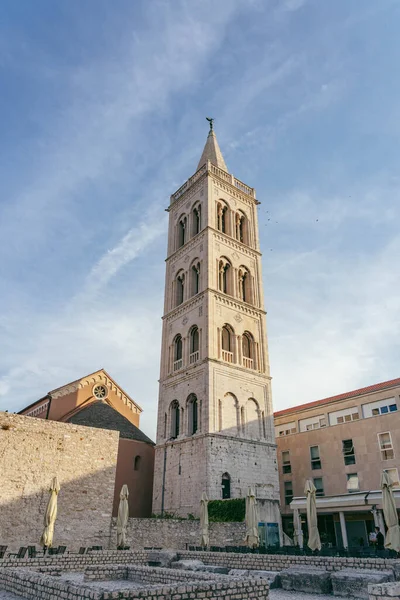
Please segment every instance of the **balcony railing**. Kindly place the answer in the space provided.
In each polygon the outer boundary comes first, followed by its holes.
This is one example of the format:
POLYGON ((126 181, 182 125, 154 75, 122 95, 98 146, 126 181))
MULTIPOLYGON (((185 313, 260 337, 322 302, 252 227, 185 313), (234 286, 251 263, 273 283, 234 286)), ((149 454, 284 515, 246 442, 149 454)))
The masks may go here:
POLYGON ((227 350, 222 350, 222 358, 224 361, 229 363, 233 363, 233 352, 225 351, 227 350))
POLYGON ((189 363, 192 364, 198 361, 199 359, 199 351, 195 351, 189 355, 189 363))
POLYGON ((173 366, 173 370, 174 372, 180 370, 182 368, 183 364, 183 360, 181 359, 174 361, 173 366))
POLYGON ((253 369, 253 359, 247 357, 243 357, 243 366, 246 368, 253 369))

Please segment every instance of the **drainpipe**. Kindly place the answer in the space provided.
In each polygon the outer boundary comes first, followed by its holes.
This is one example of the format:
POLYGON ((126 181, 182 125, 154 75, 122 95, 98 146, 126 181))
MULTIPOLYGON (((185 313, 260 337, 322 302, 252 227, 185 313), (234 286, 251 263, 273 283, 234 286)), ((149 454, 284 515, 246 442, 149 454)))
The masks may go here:
POLYGON ((162 488, 161 509, 161 516, 165 515, 164 514, 164 509, 165 491, 165 487, 166 467, 167 451, 167 447, 165 444, 164 449, 164 454, 163 469, 162 488))

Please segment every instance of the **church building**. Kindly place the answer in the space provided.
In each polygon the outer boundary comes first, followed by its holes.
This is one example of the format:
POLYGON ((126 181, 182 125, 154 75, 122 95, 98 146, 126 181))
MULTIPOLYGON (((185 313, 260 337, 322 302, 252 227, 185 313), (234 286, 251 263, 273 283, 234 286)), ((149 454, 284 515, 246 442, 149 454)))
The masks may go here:
POLYGON ((260 511, 260 521, 279 530, 279 491, 263 290, 256 197, 255 190, 234 177, 227 169, 210 119, 210 129, 197 170, 170 198, 169 225, 161 357, 161 364, 153 502, 153 513, 198 514, 201 492, 206 492, 210 500, 246 497, 249 485, 255 488, 260 511))
POLYGON ((90 427, 119 431, 118 455, 116 469, 113 509, 113 517, 118 515, 119 496, 122 485, 127 484, 129 491, 129 513, 131 517, 149 517, 151 513, 154 460, 154 442, 139 429, 142 409, 111 377, 103 368, 95 372, 48 392, 45 396, 19 411, 20 415, 90 427))

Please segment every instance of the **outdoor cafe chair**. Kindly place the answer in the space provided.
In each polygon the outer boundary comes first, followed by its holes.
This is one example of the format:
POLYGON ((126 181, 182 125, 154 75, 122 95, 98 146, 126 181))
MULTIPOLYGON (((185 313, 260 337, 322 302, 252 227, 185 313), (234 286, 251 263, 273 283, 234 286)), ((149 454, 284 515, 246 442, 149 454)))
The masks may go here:
POLYGON ((16 553, 9 553, 8 556, 9 557, 24 558, 26 554, 27 550, 27 547, 22 547, 24 546, 20 547, 18 552, 16 553))

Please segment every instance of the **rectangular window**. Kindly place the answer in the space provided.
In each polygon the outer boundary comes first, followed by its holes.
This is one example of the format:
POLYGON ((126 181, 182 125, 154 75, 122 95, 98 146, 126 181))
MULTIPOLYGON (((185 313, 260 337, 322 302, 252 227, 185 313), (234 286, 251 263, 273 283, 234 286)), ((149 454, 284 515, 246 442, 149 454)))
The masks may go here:
POLYGON ((341 410, 333 412, 328 415, 330 425, 342 424, 342 423, 354 421, 359 419, 359 412, 357 407, 352 407, 350 408, 341 410))
POLYGON ((394 452, 390 432, 386 432, 378 434, 378 437, 381 454, 381 460, 389 460, 394 458, 394 452))
POLYGON ((324 496, 323 478, 321 477, 319 478, 314 478, 314 485, 316 488, 316 496, 324 496))
POLYGON ((285 481, 284 484, 285 504, 285 505, 289 506, 293 498, 293 492, 292 481, 285 481))
POLYGON ((326 426, 326 419, 324 415, 320 415, 306 419, 299 420, 299 428, 300 432, 308 431, 321 428, 326 426))
POLYGON ((310 446, 311 467, 314 470, 321 469, 321 464, 319 446, 312 446, 311 448, 310 446))
POLYGON ((289 422, 291 423, 287 423, 277 426, 275 429, 276 433, 276 437, 280 437, 292 434, 297 433, 296 427, 296 423, 294 422, 289 422))
POLYGON ((388 474, 390 478, 393 483, 393 488, 395 489, 399 489, 400 487, 399 476, 398 469, 396 468, 389 468, 391 469, 386 469, 386 471, 388 474))
POLYGON ((380 400, 366 404, 362 406, 364 417, 366 418, 374 416, 383 415, 387 414, 391 412, 397 412, 398 408, 395 396, 384 400, 380 400))
POLYGON ((283 474, 290 474, 291 472, 290 453, 289 451, 283 451, 282 454, 282 460, 283 470, 283 474))
POLYGON ((347 474, 347 491, 350 493, 359 491, 359 481, 358 474, 356 473, 351 473, 347 474))
POLYGON ((342 451, 344 458, 344 464, 347 465, 352 465, 356 463, 355 453, 352 439, 348 439, 346 440, 342 440, 342 451))

